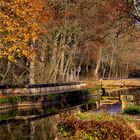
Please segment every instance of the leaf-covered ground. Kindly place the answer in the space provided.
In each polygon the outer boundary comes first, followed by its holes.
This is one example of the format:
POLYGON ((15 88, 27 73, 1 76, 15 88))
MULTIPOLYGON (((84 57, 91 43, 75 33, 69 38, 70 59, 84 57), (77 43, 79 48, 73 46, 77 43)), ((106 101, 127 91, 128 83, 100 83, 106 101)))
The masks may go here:
POLYGON ((91 114, 85 113, 81 113, 74 116, 69 116, 71 117, 67 118, 58 125, 59 133, 58 139, 71 140, 140 140, 140 121, 135 119, 131 117, 120 115, 111 115, 107 113, 101 113, 91 114))

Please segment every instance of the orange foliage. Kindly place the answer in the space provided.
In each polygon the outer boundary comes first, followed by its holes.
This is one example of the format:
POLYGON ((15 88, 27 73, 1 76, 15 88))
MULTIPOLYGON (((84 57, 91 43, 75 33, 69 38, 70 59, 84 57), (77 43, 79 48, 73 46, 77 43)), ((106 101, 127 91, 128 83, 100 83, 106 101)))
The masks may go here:
MULTIPOLYGON (((36 40, 39 36, 41 32, 41 27, 39 23, 39 21, 43 19, 43 17, 45 18, 43 11, 45 4, 43 0, 1 0, 0 3, 0 58, 6 58, 10 60, 10 61, 14 61, 16 57, 24 56, 29 59, 33 59, 32 58, 34 54, 34 50, 29 46, 29 42, 31 43, 36 40)), ((48 20, 48 18, 45 19, 48 20)))

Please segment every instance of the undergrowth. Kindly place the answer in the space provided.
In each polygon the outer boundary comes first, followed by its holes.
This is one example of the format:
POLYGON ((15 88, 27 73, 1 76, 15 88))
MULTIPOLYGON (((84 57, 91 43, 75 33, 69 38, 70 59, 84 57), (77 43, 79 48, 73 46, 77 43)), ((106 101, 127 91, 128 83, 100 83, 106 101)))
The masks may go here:
MULTIPOLYGON (((140 138, 134 131, 127 123, 123 118, 116 116, 112 116, 108 114, 96 114, 92 115, 90 114, 82 113, 80 114, 75 115, 77 116, 72 116, 64 120, 63 122, 59 123, 58 127, 59 131, 63 137, 67 138, 71 140, 140 140, 140 138)), ((130 124, 130 121, 129 122, 130 124)))

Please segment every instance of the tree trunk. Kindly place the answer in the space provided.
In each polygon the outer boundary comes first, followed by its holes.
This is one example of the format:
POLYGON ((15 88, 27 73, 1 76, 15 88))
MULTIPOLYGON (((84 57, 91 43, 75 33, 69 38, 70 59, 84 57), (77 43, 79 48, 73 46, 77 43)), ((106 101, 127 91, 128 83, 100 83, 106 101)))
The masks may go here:
POLYGON ((57 70, 55 70, 57 63, 57 55, 58 51, 57 53, 58 50, 56 45, 54 45, 54 47, 52 51, 52 55, 50 63, 50 65, 49 70, 50 68, 49 74, 48 74, 50 78, 49 77, 49 82, 54 82, 55 80, 54 79, 55 75, 55 71, 57 70))
POLYGON ((70 78, 70 66, 68 66, 66 74, 66 82, 69 82, 70 78))
POLYGON ((95 80, 98 80, 99 78, 99 71, 102 58, 102 48, 103 47, 99 46, 99 51, 97 60, 96 67, 94 73, 95 80))
POLYGON ((30 79, 29 83, 31 84, 35 84, 35 60, 32 60, 30 63, 30 79))
POLYGON ((62 51, 61 56, 60 69, 60 78, 62 81, 63 83, 64 81, 64 75, 63 77, 64 69, 64 58, 65 54, 64 51, 62 51))
POLYGON ((35 81, 38 85, 39 84, 46 83, 46 80, 48 75, 46 74, 45 61, 45 49, 41 49, 40 51, 40 55, 39 53, 40 56, 37 57, 39 57, 39 61, 37 61, 35 65, 36 67, 36 73, 35 76, 36 74, 35 81))
MULTIPOLYGON (((29 79, 30 77, 29 82, 31 84, 35 84, 35 55, 33 55, 33 57, 31 61, 30 62, 30 76, 29 79)), ((34 40, 32 45, 31 43, 31 48, 34 47, 35 47, 35 42, 34 40)))

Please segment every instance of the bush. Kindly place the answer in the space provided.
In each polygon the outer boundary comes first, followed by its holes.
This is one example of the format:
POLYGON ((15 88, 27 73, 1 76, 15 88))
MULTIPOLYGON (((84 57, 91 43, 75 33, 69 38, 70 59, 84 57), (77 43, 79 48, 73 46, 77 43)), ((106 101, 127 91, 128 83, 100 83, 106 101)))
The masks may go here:
POLYGON ((70 138, 68 139, 75 140, 112 140, 129 140, 133 139, 138 140, 140 139, 130 127, 125 122, 121 120, 119 122, 119 118, 110 119, 106 120, 100 120, 94 119, 90 120, 80 119, 79 121, 79 119, 75 117, 71 117, 69 118, 68 118, 64 121, 59 124, 58 127, 60 133, 64 136, 62 132, 61 132, 63 127, 64 129, 65 127, 65 131, 63 130, 67 135, 64 135, 70 138))
POLYGON ((123 112, 123 113, 131 115, 140 115, 140 106, 128 106, 123 112))

